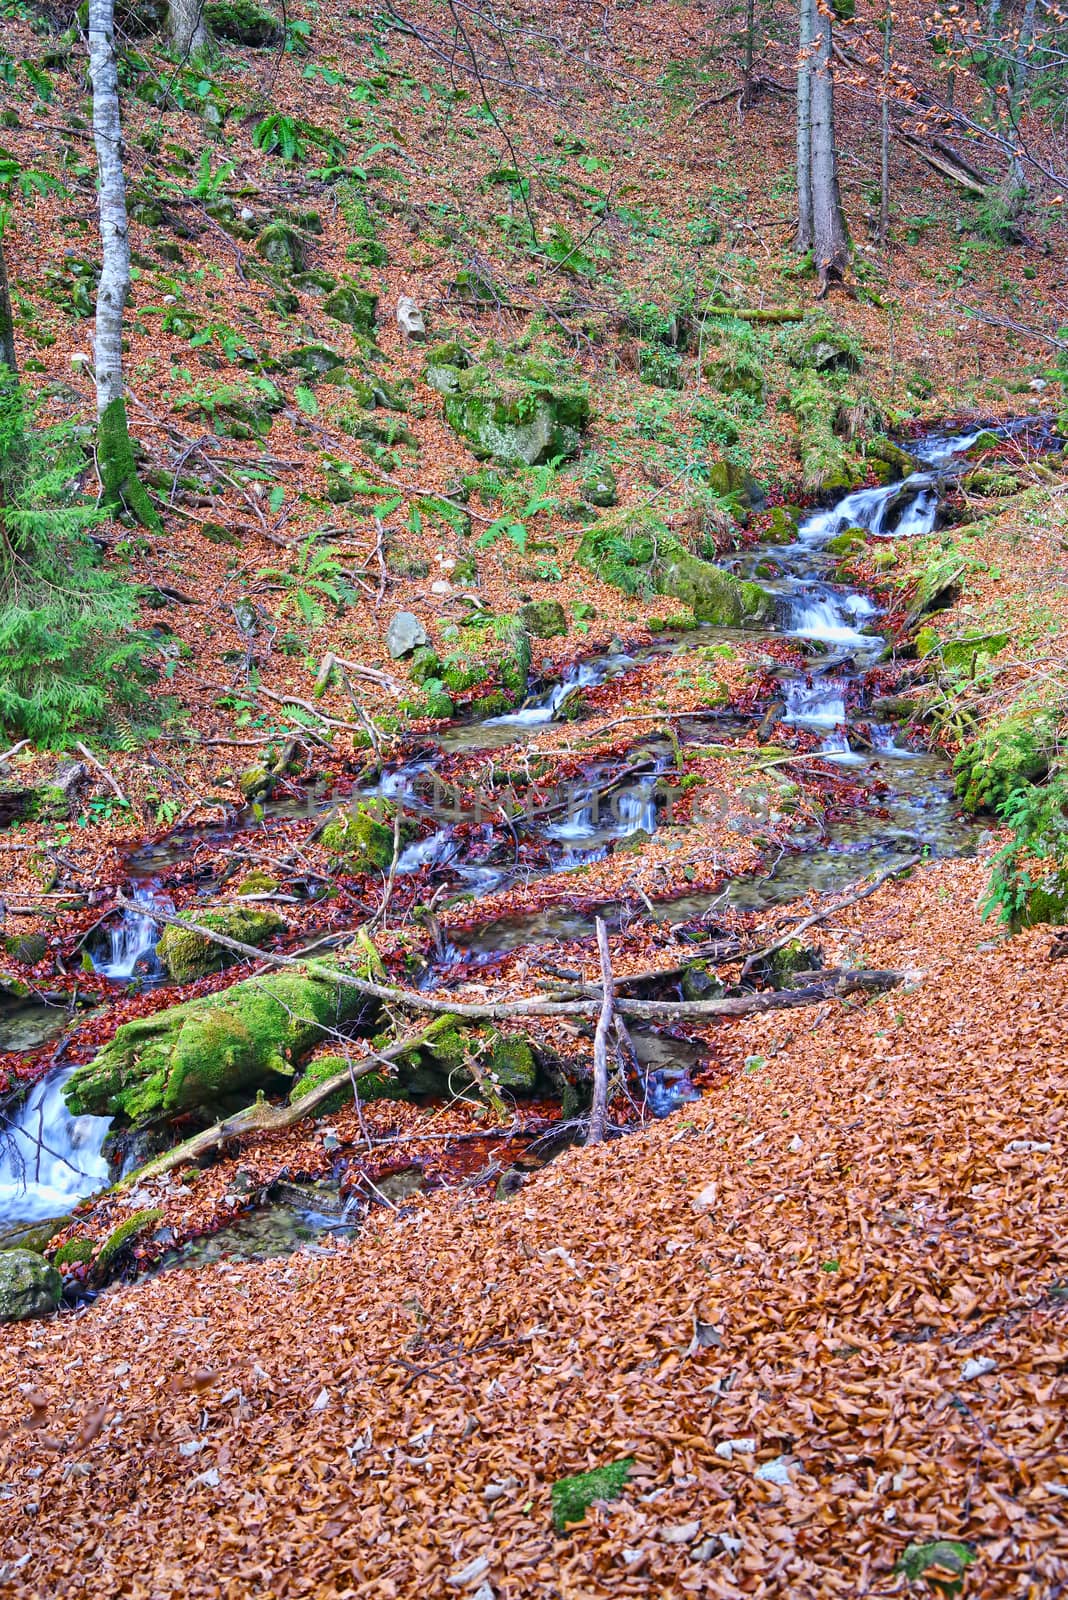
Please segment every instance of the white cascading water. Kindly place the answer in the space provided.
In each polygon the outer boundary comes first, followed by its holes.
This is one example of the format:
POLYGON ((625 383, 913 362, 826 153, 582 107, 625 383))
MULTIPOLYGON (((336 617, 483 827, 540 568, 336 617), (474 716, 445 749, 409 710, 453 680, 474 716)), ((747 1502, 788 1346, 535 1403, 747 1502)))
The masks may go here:
POLYGON ((582 663, 549 691, 518 711, 488 719, 488 726, 535 726, 551 722, 565 701, 579 689, 599 684, 612 671, 627 663, 628 657, 613 656, 594 662, 582 663))
POLYGON ((0 1223, 34 1222, 64 1215, 80 1200, 106 1185, 109 1180, 109 1166, 101 1151, 111 1119, 93 1116, 71 1117, 62 1098, 63 1088, 73 1069, 65 1069, 37 1083, 14 1115, 7 1119, 0 1133, 0 1223))
MULTIPOLYGON (((62 1091, 74 1068, 64 1068, 35 1083, 20 1107, 7 1117, 0 1113, 0 1223, 24 1223, 60 1217, 109 1182, 109 1164, 101 1152, 112 1119, 106 1117, 70 1115, 62 1091)), ((159 930, 150 913, 158 903, 147 889, 133 892, 139 909, 126 912, 110 933, 107 954, 95 963, 96 971, 118 983, 158 969, 154 952, 159 930)))

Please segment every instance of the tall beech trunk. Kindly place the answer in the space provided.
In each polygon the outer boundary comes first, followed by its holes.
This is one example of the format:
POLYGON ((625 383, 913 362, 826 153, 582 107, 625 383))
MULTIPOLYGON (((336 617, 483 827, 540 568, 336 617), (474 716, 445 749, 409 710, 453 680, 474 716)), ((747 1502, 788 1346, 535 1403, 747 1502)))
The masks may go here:
POLYGON ((813 46, 816 15, 816 0, 800 0, 800 20, 796 108, 798 222, 796 248, 802 253, 811 250, 814 242, 812 200, 812 151, 811 147, 812 105, 811 91, 813 46))
POLYGON ((815 9, 815 32, 811 72, 811 181, 814 260, 818 274, 821 294, 825 294, 830 284, 844 280, 849 250, 848 236, 840 200, 834 121, 834 83, 832 53, 832 14, 825 0, 820 0, 815 9))
POLYGON ((172 42, 176 50, 185 58, 208 45, 209 36, 204 17, 205 0, 168 0, 168 26, 172 42))
POLYGON ((89 53, 93 106, 93 131, 98 163, 99 221, 102 251, 102 269, 97 296, 94 353, 98 420, 97 458, 104 503, 111 508, 124 507, 146 526, 160 528, 158 516, 137 476, 127 421, 122 364, 123 315, 130 288, 130 257, 114 32, 114 0, 89 0, 89 53))

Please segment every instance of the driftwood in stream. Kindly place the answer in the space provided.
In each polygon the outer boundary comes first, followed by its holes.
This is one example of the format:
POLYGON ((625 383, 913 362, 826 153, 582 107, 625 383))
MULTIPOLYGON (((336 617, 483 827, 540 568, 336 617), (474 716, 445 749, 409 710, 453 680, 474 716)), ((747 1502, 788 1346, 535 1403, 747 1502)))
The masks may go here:
MULTIPOLYGON (((692 1002, 666 1002, 618 999, 615 1008, 620 1014, 645 1020, 703 1021, 723 1017, 736 1017, 838 997, 862 990, 878 992, 905 981, 907 974, 893 970, 837 969, 823 974, 820 981, 801 989, 692 1002)), ((527 1016, 593 1016, 600 1011, 600 1000, 594 997, 559 1001, 536 996, 494 1003, 469 1003, 452 998, 436 999, 417 991, 370 981, 318 962, 310 964, 310 970, 325 979, 362 994, 408 1010, 483 1020, 499 1020, 527 1016)), ((224 936, 192 921, 154 910, 156 920, 189 928, 256 962, 284 968, 302 965, 293 958, 267 952, 224 936)), ((118 904, 139 909, 120 895, 118 904)))

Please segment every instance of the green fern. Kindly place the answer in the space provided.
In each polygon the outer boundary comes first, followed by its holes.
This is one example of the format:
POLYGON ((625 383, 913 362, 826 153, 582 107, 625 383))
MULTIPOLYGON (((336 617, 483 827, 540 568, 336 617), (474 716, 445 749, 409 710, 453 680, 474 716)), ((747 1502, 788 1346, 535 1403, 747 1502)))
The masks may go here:
POLYGON ((11 373, 0 366, 0 727, 6 736, 27 737, 45 747, 62 747, 83 727, 108 724, 116 705, 131 705, 144 696, 146 636, 136 631, 137 591, 101 566, 89 530, 103 517, 72 494, 72 474, 79 464, 70 426, 42 427, 31 403, 11 373))

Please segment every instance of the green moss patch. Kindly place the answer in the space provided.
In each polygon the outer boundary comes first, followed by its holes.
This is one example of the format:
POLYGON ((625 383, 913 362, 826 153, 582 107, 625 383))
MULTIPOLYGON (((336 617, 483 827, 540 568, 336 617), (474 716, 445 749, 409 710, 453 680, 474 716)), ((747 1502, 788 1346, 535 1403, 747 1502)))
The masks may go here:
POLYGON ((597 1501, 609 1501, 620 1498, 634 1464, 633 1458, 625 1458, 585 1472, 558 1480, 551 1486, 551 1495, 553 1522, 558 1533, 564 1533, 570 1525, 582 1521, 590 1507, 597 1501))
MULTIPOLYGON (((173 924, 166 927, 157 946, 157 955, 171 977, 178 983, 191 982, 243 959, 240 954, 229 950, 206 935, 173 924)), ((284 919, 270 907, 237 906, 190 912, 191 919, 212 931, 239 942, 259 947, 284 930, 286 925, 284 919)))

